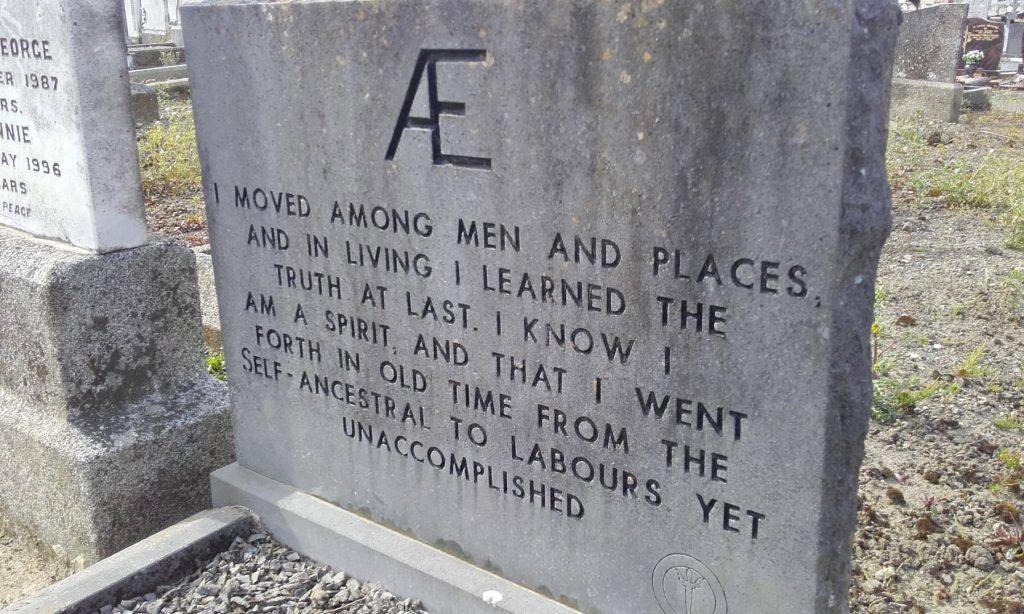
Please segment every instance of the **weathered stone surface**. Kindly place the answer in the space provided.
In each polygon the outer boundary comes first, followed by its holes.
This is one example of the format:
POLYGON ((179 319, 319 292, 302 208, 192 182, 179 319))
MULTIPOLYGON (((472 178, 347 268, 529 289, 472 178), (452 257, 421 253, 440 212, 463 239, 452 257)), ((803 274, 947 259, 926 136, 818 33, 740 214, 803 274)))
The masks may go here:
POLYGON ((5 188, 0 223, 43 237, 63 241, 92 251, 105 252, 142 245, 147 239, 127 72, 122 16, 110 0, 40 0, 6 3, 0 37, 1 77, 10 96, 0 110, 0 126, 4 142, 3 176, 14 185, 5 188))
POLYGON ((933 6, 906 13, 900 30, 893 76, 908 79, 949 82, 954 80, 962 49, 963 36, 969 7, 965 3, 933 6))
POLYGON ((891 112, 894 117, 912 117, 919 114, 925 117, 951 123, 958 123, 962 107, 964 87, 957 83, 942 83, 919 80, 911 80, 895 78, 892 83, 892 101, 891 112))
POLYGON ((899 17, 895 3, 884 0, 761 3, 757 12, 742 3, 438 0, 419 2, 245 2, 201 0, 182 10, 241 465, 345 507, 579 609, 607 613, 844 612, 858 469, 871 398, 869 336, 875 264, 890 221, 884 162, 889 80, 899 17))
POLYGON ((160 111, 159 102, 156 90, 152 87, 139 83, 131 83, 133 117, 136 125, 153 123, 160 120, 160 111))
POLYGON ((82 556, 88 563, 111 553, 210 504, 204 475, 234 456, 225 389, 206 375, 201 354, 197 292, 191 250, 171 243, 159 243, 99 256, 62 248, 7 230, 0 230, 0 259, 7 264, 0 272, 0 307, 6 315, 0 326, 0 512, 27 527, 44 543, 61 545, 71 557, 82 556))

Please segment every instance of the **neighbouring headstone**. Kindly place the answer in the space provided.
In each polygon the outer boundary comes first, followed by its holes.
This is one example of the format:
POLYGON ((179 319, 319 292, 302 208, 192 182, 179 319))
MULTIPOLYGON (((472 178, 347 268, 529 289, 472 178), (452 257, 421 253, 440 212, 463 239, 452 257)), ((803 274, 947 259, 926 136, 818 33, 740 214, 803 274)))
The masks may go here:
POLYGON ((978 18, 968 18, 960 62, 960 66, 963 67, 963 55, 970 51, 979 50, 986 55, 978 68, 987 71, 998 71, 1000 66, 1004 44, 1005 24, 978 18))
POLYGON ((144 245, 148 237, 142 212, 141 186, 130 103, 124 92, 129 88, 120 13, 115 5, 97 13, 94 2, 67 0, 60 2, 15 2, 4 5, 0 46, 0 79, 5 93, 0 102, 0 172, 3 176, 0 223, 40 236, 59 240, 93 251, 104 252, 144 245), (117 37, 108 36, 116 27, 117 37))
POLYGON ((900 78, 944 82, 951 82, 955 79, 966 23, 968 6, 964 4, 950 4, 933 6, 905 13, 898 42, 893 76, 900 78))
POLYGON ((5 3, 0 28, 0 80, 5 85, 0 103, 0 161, 3 193, 0 232, 0 386, 0 516, 46 544, 58 546, 70 557, 92 563, 210 504, 204 475, 234 457, 224 389, 206 374, 202 359, 194 259, 189 249, 169 242, 147 241, 120 10, 112 0, 38 0, 5 3))
MULTIPOLYGON (((203 0, 182 9, 240 464, 252 472, 301 489, 586 612, 691 614, 845 612, 857 484, 871 397, 869 340, 876 261, 890 223, 885 162, 889 81, 900 13, 890 0, 744 4, 691 0, 637 2, 444 0, 291 2, 203 0)), ((287 542, 301 530, 280 507, 264 518, 287 542)), ((446 602, 426 603, 430 611, 452 611, 446 602)), ((474 612, 494 612, 478 595, 474 612)))
POLYGON ((159 101, 156 89, 148 85, 139 83, 132 83, 131 87, 132 113, 133 119, 137 126, 153 123, 160 120, 160 110, 159 101))
POLYGON ((1007 25, 1007 40, 1005 56, 1011 58, 1020 58, 1024 57, 1024 22, 1015 22, 1007 25))
POLYGON ((979 18, 985 20, 988 18, 992 0, 969 0, 969 17, 974 18, 979 18))

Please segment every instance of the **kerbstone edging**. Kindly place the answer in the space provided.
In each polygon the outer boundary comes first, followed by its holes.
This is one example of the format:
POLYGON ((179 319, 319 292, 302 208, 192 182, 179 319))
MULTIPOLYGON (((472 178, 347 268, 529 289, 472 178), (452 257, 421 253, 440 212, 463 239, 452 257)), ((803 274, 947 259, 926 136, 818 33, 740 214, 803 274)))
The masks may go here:
POLYGON ((64 580, 45 589, 37 596, 13 604, 3 611, 8 614, 58 614, 90 611, 135 595, 151 592, 169 579, 184 575, 194 568, 196 559, 207 559, 228 547, 236 536, 243 535, 258 527, 258 521, 249 511, 239 507, 224 507, 201 512, 113 555, 64 580))
POLYGON ((577 611, 448 554, 294 488, 248 470, 236 463, 215 471, 211 476, 214 505, 238 505, 253 510, 259 517, 263 527, 279 541, 314 560, 358 577, 371 578, 399 594, 416 596, 432 614, 579 614, 577 611), (501 599, 492 605, 484 601, 483 594, 493 595, 496 590, 501 599))

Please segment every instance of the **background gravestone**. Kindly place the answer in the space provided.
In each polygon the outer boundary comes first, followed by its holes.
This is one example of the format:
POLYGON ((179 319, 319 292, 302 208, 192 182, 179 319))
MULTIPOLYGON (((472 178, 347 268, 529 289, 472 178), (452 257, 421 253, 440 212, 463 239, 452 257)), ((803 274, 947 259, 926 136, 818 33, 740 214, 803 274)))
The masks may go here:
POLYGON ((1010 58, 1021 58, 1024 54, 1024 22, 1015 22, 1007 25, 1007 43, 1005 55, 1010 58))
POLYGON ((106 36, 112 29, 121 32, 121 15, 114 2, 64 0, 43 2, 6 2, 0 42, 0 81, 9 95, 0 104, 0 170, 3 177, 0 223, 43 237, 60 240, 93 251, 104 252, 143 245, 147 238, 142 206, 141 183, 130 104, 126 98, 109 94, 129 87, 123 37, 106 36))
POLYGON ((6 85, 0 103, 0 159, 3 194, 0 233, 0 310, 5 315, 0 322, 0 515, 47 545, 59 545, 69 557, 92 563, 210 504, 204 476, 233 457, 224 389, 204 372, 199 335, 198 298, 192 252, 179 244, 147 241, 127 78, 125 45, 118 3, 110 0, 38 0, 5 3, 0 24, 0 80, 6 85))
POLYGON ((968 4, 952 4, 933 6, 905 13, 897 46, 894 76, 900 78, 932 81, 951 82, 955 79, 958 62, 962 51, 962 43, 966 23, 968 4))
POLYGON ((989 15, 992 0, 969 0, 969 17, 974 18, 987 19, 989 15))
POLYGON ((1004 44, 1005 24, 972 17, 968 19, 960 63, 963 68, 963 55, 970 51, 979 50, 986 55, 978 67, 980 70, 993 71, 999 71, 1004 44))
MULTIPOLYGON (((844 612, 858 477, 871 396, 869 341, 876 262, 890 222, 884 159, 889 81, 899 13, 891 1, 763 2, 755 13, 742 3, 453 0, 295 3, 201 0, 182 9, 241 466, 301 489, 589 613, 844 612)), ((287 540, 300 530, 273 512, 263 518, 287 540)), ((432 611, 447 612, 450 602, 426 603, 432 611)), ((356 574, 365 561, 351 559, 344 568, 356 574)), ((477 599, 474 612, 494 611, 477 599)))

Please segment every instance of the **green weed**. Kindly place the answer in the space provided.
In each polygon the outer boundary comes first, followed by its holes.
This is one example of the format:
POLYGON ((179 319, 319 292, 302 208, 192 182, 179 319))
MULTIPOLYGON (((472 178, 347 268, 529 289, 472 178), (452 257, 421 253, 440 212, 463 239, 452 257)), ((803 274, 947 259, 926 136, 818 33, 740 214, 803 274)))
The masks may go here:
MULTIPOLYGON (((936 199, 947 206, 989 209, 993 211, 1000 224, 1010 231, 1005 245, 1011 249, 1024 250, 1024 158, 1019 149, 1004 147, 993 149, 965 149, 943 148, 945 162, 936 164, 927 136, 935 130, 920 116, 907 120, 895 121, 891 124, 887 163, 891 183, 895 189, 908 189, 920 195, 936 199)), ((992 114, 1002 121, 1004 115, 992 114)))
POLYGON ((221 381, 226 381, 226 376, 227 378, 225 359, 223 352, 219 352, 207 356, 206 363, 208 373, 215 378, 221 381))
POLYGON ((915 378, 905 381, 888 378, 874 380, 873 387, 872 418, 882 424, 889 424, 916 407, 920 403, 943 389, 941 382, 935 382, 922 386, 915 378))
POLYGON ((1011 415, 1005 415, 1007 416, 1002 416, 993 420, 993 425, 1002 430, 1017 430, 1024 427, 1024 422, 1018 417, 1011 415))
POLYGON ((980 365, 980 361, 986 350, 987 346, 983 344, 971 352, 957 368, 955 375, 962 378, 985 378, 991 376, 995 370, 989 367, 984 367, 980 365))

